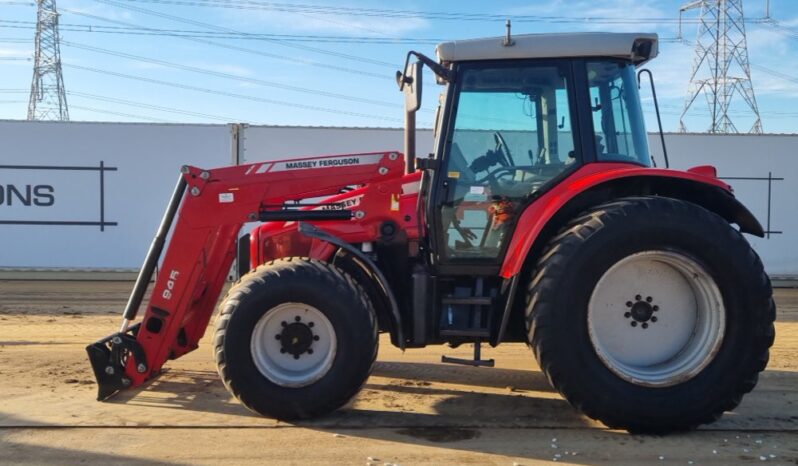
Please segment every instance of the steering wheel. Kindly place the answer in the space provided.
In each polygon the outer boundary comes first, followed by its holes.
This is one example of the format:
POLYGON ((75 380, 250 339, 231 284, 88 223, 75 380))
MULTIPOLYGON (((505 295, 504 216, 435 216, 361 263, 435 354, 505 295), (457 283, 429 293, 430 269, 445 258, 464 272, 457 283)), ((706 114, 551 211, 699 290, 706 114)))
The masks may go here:
MULTIPOLYGON (((475 181, 478 183, 487 182, 493 192, 499 192, 503 190, 501 187, 501 180, 509 178, 511 181, 515 176, 516 172, 519 170, 529 173, 531 175, 530 179, 540 179, 541 177, 536 167, 528 166, 513 166, 511 167, 499 166, 487 173, 483 179, 475 181)), ((544 180, 549 178, 547 177, 543 177, 544 180)))
POLYGON ((493 135, 496 144, 494 150, 498 153, 500 157, 498 161, 501 166, 508 167, 513 166, 513 164, 510 152, 505 140, 499 131, 495 131, 493 135))

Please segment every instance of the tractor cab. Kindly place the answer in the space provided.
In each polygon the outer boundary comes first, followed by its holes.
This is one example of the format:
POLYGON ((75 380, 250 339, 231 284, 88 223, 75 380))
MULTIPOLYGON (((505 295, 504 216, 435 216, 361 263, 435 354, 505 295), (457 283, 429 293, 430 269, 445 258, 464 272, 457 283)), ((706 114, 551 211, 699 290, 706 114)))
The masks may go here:
POLYGON ((533 201, 579 167, 592 162, 623 162, 647 166, 651 164, 635 69, 656 55, 656 34, 637 34, 577 33, 515 36, 511 38, 467 40, 443 43, 436 47, 440 64, 447 72, 437 80, 445 85, 435 126, 436 144, 432 162, 420 162, 434 168, 425 179, 429 233, 431 262, 448 273, 472 274, 477 271, 495 275, 502 261, 518 215, 533 201))
MULTIPOLYGON (((505 37, 441 43, 437 48, 438 62, 411 51, 421 60, 407 67, 398 77, 408 103, 408 121, 413 122, 412 112, 420 106, 421 67, 424 63, 435 72, 438 83, 446 85, 441 95, 435 125, 435 152, 414 164, 424 170, 420 200, 425 209, 427 263, 432 277, 428 286, 435 291, 427 304, 435 317, 423 341, 475 342, 490 341, 493 345, 506 338, 504 330, 512 313, 515 287, 499 276, 518 226, 519 217, 530 205, 584 165, 601 162, 619 162, 648 168, 651 162, 639 96, 636 68, 657 54, 657 37, 652 34, 626 34, 588 33, 509 36, 505 37)), ((415 148, 405 148, 412 161, 415 148)))

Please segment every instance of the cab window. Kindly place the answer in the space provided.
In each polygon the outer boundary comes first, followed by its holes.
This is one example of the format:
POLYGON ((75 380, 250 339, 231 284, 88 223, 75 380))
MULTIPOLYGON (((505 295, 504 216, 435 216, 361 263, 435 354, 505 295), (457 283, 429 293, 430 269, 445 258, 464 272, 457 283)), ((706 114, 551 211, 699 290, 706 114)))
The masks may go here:
POLYGON ((590 91, 592 115, 595 138, 597 160, 606 161, 633 162, 649 166, 650 158, 646 133, 639 100, 638 89, 634 65, 610 61, 587 62, 587 74, 590 91))

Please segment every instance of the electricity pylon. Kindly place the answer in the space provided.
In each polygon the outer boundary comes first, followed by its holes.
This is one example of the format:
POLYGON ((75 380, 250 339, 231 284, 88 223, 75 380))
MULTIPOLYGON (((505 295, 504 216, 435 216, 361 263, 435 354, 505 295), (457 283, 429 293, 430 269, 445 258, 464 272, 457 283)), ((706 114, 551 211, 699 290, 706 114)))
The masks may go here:
POLYGON ((754 120, 749 133, 762 134, 761 120, 752 84, 748 57, 742 0, 700 0, 689 3, 680 9, 680 18, 683 11, 697 8, 701 9, 697 39, 695 45, 695 57, 684 107, 680 117, 680 132, 687 132, 684 120, 686 114, 700 94, 705 95, 709 108, 711 123, 708 129, 709 133, 739 133, 730 112, 733 99, 737 94, 745 104, 735 108, 745 108, 744 112, 737 114, 738 125, 741 120, 754 120))
POLYGON ((58 25, 58 15, 55 0, 37 0, 38 9, 37 14, 37 28, 35 38, 35 57, 27 117, 28 120, 52 120, 69 121, 66 97, 62 74, 58 25))

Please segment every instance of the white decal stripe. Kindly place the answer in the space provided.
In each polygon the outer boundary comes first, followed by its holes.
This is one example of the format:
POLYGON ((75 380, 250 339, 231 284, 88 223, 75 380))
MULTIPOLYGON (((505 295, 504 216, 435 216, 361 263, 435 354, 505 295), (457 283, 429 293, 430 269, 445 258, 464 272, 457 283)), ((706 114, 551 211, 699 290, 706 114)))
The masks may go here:
POLYGON ((402 193, 405 194, 409 194, 418 193, 420 188, 420 181, 415 181, 417 182, 404 183, 402 186, 402 193))
POLYGON ((258 174, 261 174, 267 171, 272 164, 270 163, 265 163, 258 167, 258 168, 256 172, 254 173, 258 174))

